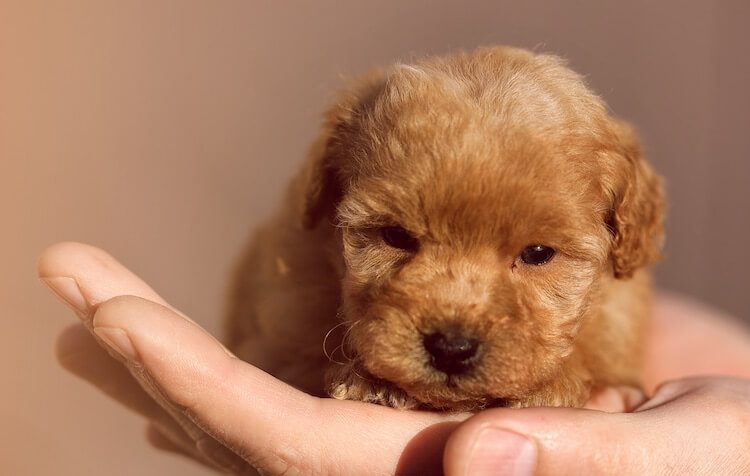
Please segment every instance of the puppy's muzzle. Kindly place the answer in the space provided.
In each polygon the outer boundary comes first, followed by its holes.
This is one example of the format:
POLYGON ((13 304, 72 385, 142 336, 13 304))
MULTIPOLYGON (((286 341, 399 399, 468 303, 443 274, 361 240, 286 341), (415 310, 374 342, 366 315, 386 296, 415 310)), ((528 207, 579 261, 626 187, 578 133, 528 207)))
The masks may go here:
POLYGON ((478 340, 459 333, 445 334, 441 332, 435 332, 425 336, 423 342, 425 349, 429 352, 431 365, 438 370, 450 375, 463 373, 473 367, 479 346, 478 340))

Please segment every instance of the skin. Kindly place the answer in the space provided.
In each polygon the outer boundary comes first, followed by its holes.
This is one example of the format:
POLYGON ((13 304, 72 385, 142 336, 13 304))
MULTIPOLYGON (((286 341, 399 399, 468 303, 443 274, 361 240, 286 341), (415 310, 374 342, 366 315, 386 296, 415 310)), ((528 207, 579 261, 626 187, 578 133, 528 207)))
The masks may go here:
POLYGON ((750 365, 750 331, 743 325, 701 305, 666 295, 658 296, 647 348, 645 378, 646 396, 628 388, 609 388, 598 393, 584 409, 542 408, 488 410, 475 415, 405 411, 359 402, 314 398, 295 389, 231 355, 216 339, 164 301, 146 284, 102 250, 76 243, 62 243, 45 250, 38 263, 39 278, 76 313, 81 322, 65 330, 58 339, 57 354, 65 368, 148 420, 147 437, 155 448, 182 454, 215 468, 238 474, 412 474, 543 474, 592 474, 615 470, 620 474, 747 474, 750 470, 750 365))

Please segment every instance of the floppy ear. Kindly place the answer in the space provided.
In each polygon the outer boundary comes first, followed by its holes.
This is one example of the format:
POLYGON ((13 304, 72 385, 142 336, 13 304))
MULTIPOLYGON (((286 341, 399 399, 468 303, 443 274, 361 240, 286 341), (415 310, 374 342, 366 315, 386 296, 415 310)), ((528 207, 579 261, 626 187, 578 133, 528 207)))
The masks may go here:
POLYGON ((297 196, 301 197, 300 210, 300 222, 305 229, 314 229, 323 217, 332 213, 343 194, 341 179, 336 169, 337 165, 335 141, 335 130, 330 130, 329 124, 324 124, 322 133, 311 146, 309 151, 307 160, 298 177, 299 182, 297 196))
POLYGON ((612 204, 607 217, 607 224, 613 236, 611 255, 615 278, 629 278, 638 269, 653 263, 659 259, 663 242, 664 196, 661 181, 644 159, 635 133, 629 125, 623 122, 613 121, 613 132, 612 149, 607 153, 615 156, 609 162, 611 170, 605 185, 612 204))
POLYGON ((343 195, 347 178, 346 168, 351 160, 352 138, 356 130, 360 128, 368 110, 383 87, 383 74, 379 71, 374 71, 356 80, 340 95, 334 105, 325 113, 321 133, 310 148, 306 162, 296 180, 297 195, 301 198, 300 209, 301 223, 304 228, 314 229, 324 217, 333 215, 343 195))

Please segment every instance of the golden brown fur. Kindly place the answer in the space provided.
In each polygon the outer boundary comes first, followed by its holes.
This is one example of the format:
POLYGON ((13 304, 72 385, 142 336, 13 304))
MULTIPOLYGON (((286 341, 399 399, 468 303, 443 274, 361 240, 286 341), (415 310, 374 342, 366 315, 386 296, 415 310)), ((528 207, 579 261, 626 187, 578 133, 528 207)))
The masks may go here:
POLYGON ((451 410, 475 409, 490 405, 526 406, 539 405, 576 406, 585 402, 592 387, 617 384, 638 385, 641 334, 648 311, 649 288, 645 267, 657 258, 661 239, 662 199, 660 182, 643 159, 631 128, 610 116, 604 104, 558 58, 511 48, 495 47, 424 60, 369 74, 346 90, 327 113, 322 132, 278 215, 255 237, 238 269, 229 316, 229 346, 241 357, 311 393, 324 394, 324 389, 335 398, 359 399, 399 407, 427 406, 451 410), (477 361, 469 371, 451 376, 432 367, 423 343, 424 335, 457 329, 480 339, 477 361), (385 244, 381 228, 400 225, 418 240, 418 250, 407 251, 385 244), (519 260, 523 248, 536 244, 554 247, 556 255, 540 267, 519 260))

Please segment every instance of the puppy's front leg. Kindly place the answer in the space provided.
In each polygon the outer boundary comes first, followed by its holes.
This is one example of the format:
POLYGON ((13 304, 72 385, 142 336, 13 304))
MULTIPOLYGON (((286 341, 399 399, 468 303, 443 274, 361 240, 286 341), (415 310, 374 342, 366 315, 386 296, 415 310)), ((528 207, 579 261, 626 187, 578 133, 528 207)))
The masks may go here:
POLYGON ((398 409, 412 409, 418 407, 420 403, 407 395, 404 391, 387 382, 372 376, 354 361, 346 364, 335 364, 326 371, 326 386, 328 393, 332 398, 342 400, 355 400, 387 406, 398 409))

